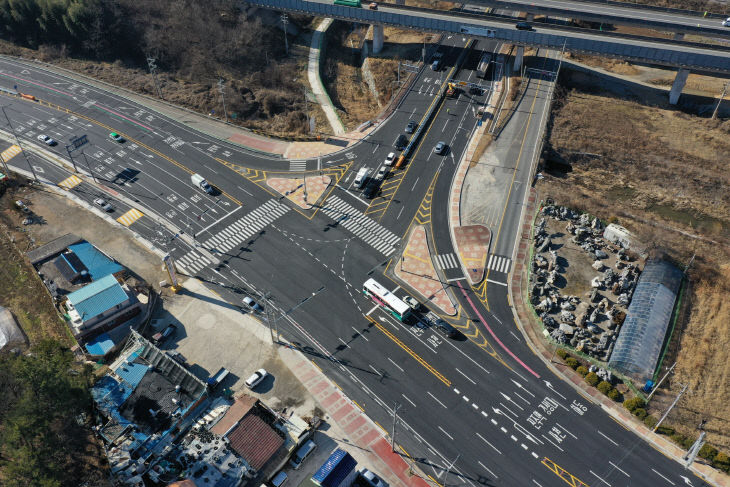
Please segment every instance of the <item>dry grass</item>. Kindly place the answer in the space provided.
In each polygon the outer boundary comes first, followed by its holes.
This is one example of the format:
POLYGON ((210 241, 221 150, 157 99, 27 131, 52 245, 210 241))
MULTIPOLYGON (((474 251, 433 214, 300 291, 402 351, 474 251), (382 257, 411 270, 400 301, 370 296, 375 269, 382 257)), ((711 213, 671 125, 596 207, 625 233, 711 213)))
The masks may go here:
POLYGON ((572 173, 549 175, 538 186, 541 197, 550 196, 559 203, 583 209, 604 218, 615 217, 653 250, 666 252, 670 258, 684 265, 697 255, 689 271, 690 282, 665 364, 677 361, 676 375, 669 381, 667 392, 659 393, 652 405, 655 414, 668 404, 683 384, 690 384, 691 392, 678 405, 669 420, 686 434, 692 433, 702 417, 707 419, 708 442, 722 448, 730 448, 730 406, 726 399, 730 391, 727 364, 730 360, 730 342, 727 325, 730 320, 730 305, 727 300, 730 288, 730 194, 727 190, 730 179, 726 166, 730 155, 730 121, 711 121, 663 107, 650 107, 632 101, 561 88, 551 119, 549 144, 573 165, 572 173))
POLYGON ((594 67, 598 67, 612 73, 630 76, 639 74, 640 70, 635 66, 627 62, 620 60, 579 54, 565 53, 565 59, 574 61, 594 67))

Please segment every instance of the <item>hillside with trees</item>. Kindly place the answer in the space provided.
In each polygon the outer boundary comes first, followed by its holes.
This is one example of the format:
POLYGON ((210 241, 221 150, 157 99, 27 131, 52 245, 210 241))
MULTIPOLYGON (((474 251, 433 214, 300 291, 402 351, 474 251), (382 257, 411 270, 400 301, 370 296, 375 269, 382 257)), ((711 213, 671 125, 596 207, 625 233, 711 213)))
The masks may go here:
MULTIPOLYGON (((297 65, 294 59, 285 57, 282 31, 275 25, 267 25, 261 21, 272 18, 266 13, 247 13, 240 2, 228 0, 31 0, 0 0, 0 53, 37 58, 140 92, 156 96, 156 89, 148 69, 147 58, 154 57, 162 95, 165 100, 205 113, 220 112, 221 102, 217 84, 219 78, 225 79, 227 112, 234 114, 235 123, 281 134, 302 134, 306 129, 305 104, 301 86, 297 81, 297 65)), ((308 18, 290 18, 291 25, 310 22, 308 18)))

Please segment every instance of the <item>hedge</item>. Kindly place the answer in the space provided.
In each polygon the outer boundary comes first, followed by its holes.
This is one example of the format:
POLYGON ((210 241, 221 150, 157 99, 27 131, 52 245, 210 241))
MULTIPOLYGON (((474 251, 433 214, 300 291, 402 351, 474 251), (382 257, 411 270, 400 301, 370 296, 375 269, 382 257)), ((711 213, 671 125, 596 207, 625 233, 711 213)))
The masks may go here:
POLYGON ((563 360, 570 356, 569 355, 567 351, 563 349, 558 349, 555 354, 563 360))
POLYGON ((712 463, 714 467, 715 467, 726 472, 730 472, 730 459, 727 454, 723 452, 719 452, 715 457, 712 463))
POLYGON ((566 365, 575 370, 580 364, 577 359, 573 357, 569 357, 565 359, 565 361, 566 365))
POLYGON ((705 443, 700 450, 698 454, 701 458, 703 458, 712 462, 718 454, 718 450, 710 444, 705 443))
POLYGON ((664 426, 662 425, 657 428, 656 432, 659 434, 671 436, 675 433, 675 431, 672 427, 668 426, 664 426))
POLYGON ((614 401, 620 401, 622 396, 620 392, 615 388, 611 388, 608 393, 607 396, 614 401))
POLYGON ((641 420, 643 421, 648 416, 648 412, 643 408, 636 408, 632 413, 641 420))
POLYGON ((581 376, 586 377, 586 376, 589 372, 588 368, 582 365, 576 369, 576 372, 580 374, 581 376))
POLYGON ((624 407, 632 412, 638 408, 644 408, 646 404, 642 398, 638 397, 634 397, 624 401, 624 407))
POLYGON ((645 425, 650 428, 654 428, 658 422, 657 418, 651 415, 647 415, 643 420, 645 425))
POLYGON ((605 395, 607 395, 610 390, 614 388, 613 387, 610 382, 605 381, 601 381, 597 386, 598 390, 605 395))
POLYGON ((594 387, 601 381, 595 372, 591 372, 586 375, 585 379, 588 384, 594 387))

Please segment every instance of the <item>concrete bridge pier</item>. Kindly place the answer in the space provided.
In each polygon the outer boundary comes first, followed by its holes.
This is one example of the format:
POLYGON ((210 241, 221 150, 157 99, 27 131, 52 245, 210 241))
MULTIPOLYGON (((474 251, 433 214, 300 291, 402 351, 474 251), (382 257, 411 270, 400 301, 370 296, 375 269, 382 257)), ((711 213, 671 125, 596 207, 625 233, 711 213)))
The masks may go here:
POLYGON ((677 104, 680 96, 684 87, 689 74, 690 74, 690 69, 680 68, 677 73, 669 94, 669 103, 673 105, 677 104))
POLYGON ((514 57, 513 70, 517 71, 521 68, 523 60, 524 54, 524 46, 518 46, 514 57))
POLYGON ((376 54, 382 51, 384 40, 384 29, 383 25, 373 24, 373 53, 376 54))

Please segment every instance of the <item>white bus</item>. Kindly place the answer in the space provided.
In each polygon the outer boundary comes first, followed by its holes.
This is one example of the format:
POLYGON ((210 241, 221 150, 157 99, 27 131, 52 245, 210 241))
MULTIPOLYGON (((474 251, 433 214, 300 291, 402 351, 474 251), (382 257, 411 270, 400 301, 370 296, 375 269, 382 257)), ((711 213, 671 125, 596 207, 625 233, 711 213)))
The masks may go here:
POLYGON ((368 279, 363 286, 363 292, 379 305, 383 307, 395 317, 401 321, 405 321, 411 314, 411 308, 404 302, 383 286, 373 279, 368 279))

